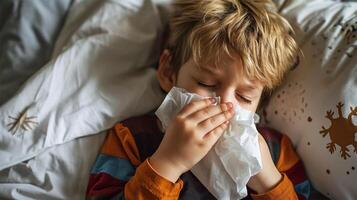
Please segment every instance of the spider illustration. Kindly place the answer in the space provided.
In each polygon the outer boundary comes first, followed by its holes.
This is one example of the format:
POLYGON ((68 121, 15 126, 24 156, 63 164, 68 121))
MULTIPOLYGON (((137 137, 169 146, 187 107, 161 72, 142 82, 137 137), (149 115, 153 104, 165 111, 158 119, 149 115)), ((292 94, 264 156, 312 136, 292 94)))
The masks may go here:
POLYGON ((8 116, 13 121, 7 124, 8 128, 9 127, 8 131, 15 135, 16 132, 21 129, 25 131, 31 130, 33 127, 30 125, 32 124, 34 125, 39 124, 33 120, 38 117, 34 116, 28 117, 27 114, 28 107, 23 112, 19 113, 17 117, 8 116))

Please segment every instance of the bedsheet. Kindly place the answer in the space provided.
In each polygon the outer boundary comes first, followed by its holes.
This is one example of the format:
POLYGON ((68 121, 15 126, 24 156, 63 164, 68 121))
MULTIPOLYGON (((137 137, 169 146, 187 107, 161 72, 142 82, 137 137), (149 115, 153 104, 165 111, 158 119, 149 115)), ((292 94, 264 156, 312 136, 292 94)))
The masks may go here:
POLYGON ((25 83, 24 87, 19 90, 16 95, 0 107, 0 198, 31 199, 83 199, 89 170, 105 134, 97 134, 112 126, 116 122, 123 119, 148 112, 159 105, 163 96, 155 76, 154 67, 158 60, 162 29, 165 20, 153 2, 146 0, 113 0, 109 1, 95 0, 75 0, 67 17, 66 23, 57 41, 53 58, 25 83))
POLYGON ((51 0, 53 1, 43 0, 30 1, 24 0, 1 0, 0 3, 0 105, 6 102, 9 98, 13 96, 23 83, 34 73, 50 60, 56 39, 63 25, 72 0, 51 0))

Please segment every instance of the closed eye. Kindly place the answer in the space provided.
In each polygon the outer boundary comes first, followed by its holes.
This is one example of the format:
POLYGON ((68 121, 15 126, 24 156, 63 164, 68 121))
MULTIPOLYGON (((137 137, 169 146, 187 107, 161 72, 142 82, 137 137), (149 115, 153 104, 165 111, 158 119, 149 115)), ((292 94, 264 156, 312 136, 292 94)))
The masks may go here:
POLYGON ((251 104, 252 102, 250 99, 242 95, 237 93, 236 95, 238 99, 239 99, 248 104, 251 104))
POLYGON ((215 84, 209 85, 211 84, 206 84, 201 82, 197 82, 199 86, 208 88, 213 89, 217 86, 215 84))

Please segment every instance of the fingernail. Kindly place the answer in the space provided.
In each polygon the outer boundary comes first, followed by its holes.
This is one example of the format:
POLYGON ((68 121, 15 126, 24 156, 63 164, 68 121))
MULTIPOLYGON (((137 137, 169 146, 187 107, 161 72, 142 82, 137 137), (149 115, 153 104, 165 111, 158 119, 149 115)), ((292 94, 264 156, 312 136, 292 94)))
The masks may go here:
POLYGON ((212 104, 216 103, 216 99, 214 98, 210 98, 210 100, 212 104))
POLYGON ((232 108, 233 106, 233 104, 229 102, 225 104, 229 107, 227 108, 232 108))

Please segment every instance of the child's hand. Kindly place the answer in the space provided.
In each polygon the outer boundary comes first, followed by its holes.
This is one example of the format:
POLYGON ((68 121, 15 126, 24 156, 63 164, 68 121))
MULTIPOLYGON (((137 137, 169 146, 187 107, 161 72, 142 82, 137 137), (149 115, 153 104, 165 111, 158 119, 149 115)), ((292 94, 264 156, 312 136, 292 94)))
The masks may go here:
POLYGON ((281 173, 278 170, 275 165, 273 161, 270 153, 269 148, 264 138, 259 134, 259 144, 261 153, 262 163, 263 169, 254 176, 251 177, 247 185, 252 189, 256 191, 259 194, 264 193, 270 190, 276 186, 280 181, 282 177, 281 173))
POLYGON ((229 121, 234 113, 231 102, 218 105, 212 105, 215 103, 214 99, 206 99, 204 100, 194 101, 185 106, 172 120, 157 151, 152 156, 150 159, 150 163, 155 170, 162 176, 166 178, 172 182, 176 182, 181 174, 189 170, 206 155, 222 134, 227 127, 229 121))

